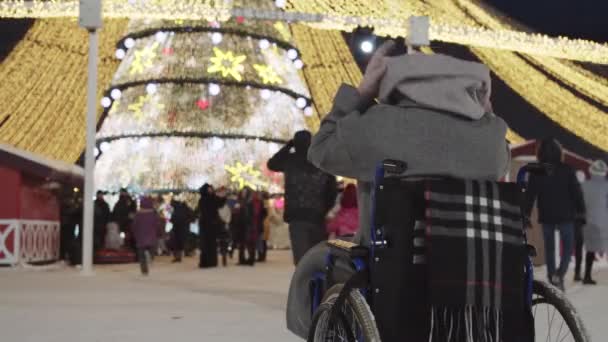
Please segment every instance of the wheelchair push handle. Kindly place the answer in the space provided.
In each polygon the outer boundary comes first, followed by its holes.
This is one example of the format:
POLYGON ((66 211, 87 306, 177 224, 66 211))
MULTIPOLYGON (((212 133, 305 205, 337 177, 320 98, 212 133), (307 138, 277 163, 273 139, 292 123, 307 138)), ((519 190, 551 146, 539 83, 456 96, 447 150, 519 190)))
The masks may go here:
POLYGON ((407 163, 403 161, 390 159, 387 159, 382 161, 381 166, 385 173, 391 175, 400 175, 407 171, 408 167, 407 163))

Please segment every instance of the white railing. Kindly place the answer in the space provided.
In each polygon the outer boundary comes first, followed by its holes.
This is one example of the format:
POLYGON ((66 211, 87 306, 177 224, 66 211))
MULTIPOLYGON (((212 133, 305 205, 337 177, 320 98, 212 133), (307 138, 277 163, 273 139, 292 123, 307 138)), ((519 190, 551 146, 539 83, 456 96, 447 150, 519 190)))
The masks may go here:
POLYGON ((60 225, 58 221, 35 220, 11 219, 0 220, 0 264, 9 265, 16 265, 26 263, 51 261, 59 259, 60 237, 60 225))

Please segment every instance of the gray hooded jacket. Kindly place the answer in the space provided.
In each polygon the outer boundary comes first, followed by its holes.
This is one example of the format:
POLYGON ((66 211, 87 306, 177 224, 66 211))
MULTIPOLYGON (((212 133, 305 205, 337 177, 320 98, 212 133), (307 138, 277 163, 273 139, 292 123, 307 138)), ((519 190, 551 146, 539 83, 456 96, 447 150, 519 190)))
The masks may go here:
POLYGON ((416 54, 389 58, 386 73, 380 84, 379 104, 367 106, 354 88, 343 84, 335 97, 333 109, 323 121, 319 131, 314 137, 308 153, 309 160, 324 171, 358 180, 360 221, 359 241, 364 244, 369 243, 372 183, 376 166, 385 159, 394 159, 406 162, 409 170, 403 175, 442 175, 470 179, 482 179, 497 180, 505 174, 509 163, 508 145, 505 139, 507 125, 502 119, 489 112, 490 78, 489 70, 482 64, 460 60, 444 55, 426 55, 416 54))

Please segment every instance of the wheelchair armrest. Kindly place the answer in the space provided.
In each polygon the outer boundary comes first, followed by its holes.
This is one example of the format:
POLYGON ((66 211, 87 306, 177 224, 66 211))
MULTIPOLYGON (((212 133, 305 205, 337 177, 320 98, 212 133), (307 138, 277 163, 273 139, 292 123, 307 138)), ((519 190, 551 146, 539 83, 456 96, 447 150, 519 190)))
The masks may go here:
POLYGON ((330 255, 340 258, 344 258, 352 260, 356 258, 367 258, 368 254, 368 248, 348 241, 340 240, 334 239, 336 240, 329 240, 327 243, 330 248, 330 255))

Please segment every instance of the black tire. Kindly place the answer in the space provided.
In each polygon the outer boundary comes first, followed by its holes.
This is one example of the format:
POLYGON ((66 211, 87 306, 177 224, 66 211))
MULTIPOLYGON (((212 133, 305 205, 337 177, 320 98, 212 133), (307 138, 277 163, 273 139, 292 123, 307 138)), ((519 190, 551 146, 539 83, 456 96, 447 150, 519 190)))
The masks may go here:
POLYGON ((363 295, 356 289, 352 289, 345 301, 345 305, 343 312, 345 320, 335 321, 329 329, 329 317, 331 310, 344 285, 340 284, 332 287, 327 291, 321 304, 314 314, 308 340, 310 342, 321 342, 348 341, 343 337, 347 334, 344 325, 345 321, 350 325, 348 328, 352 333, 353 336, 361 336, 365 342, 381 342, 380 335, 377 328, 373 314, 363 295))
POLYGON ((534 281, 533 286, 532 312, 535 320, 536 341, 561 342, 590 342, 590 339, 581 319, 572 305, 562 291, 551 285, 540 281, 534 281), (558 313, 560 317, 556 317, 558 313))

